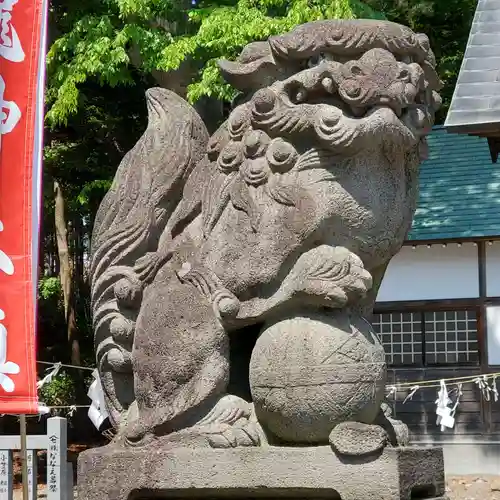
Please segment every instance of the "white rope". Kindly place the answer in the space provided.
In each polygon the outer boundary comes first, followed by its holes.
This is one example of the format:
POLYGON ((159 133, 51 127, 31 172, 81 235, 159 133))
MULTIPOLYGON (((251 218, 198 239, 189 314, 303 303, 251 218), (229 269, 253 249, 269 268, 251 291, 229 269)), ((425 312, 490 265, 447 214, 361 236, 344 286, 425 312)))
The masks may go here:
MULTIPOLYGON (((425 388, 439 388, 440 386, 441 379, 435 379, 433 380, 425 380, 405 382, 399 383, 395 385, 390 385, 386 386, 386 391, 391 391, 390 394, 394 393, 398 390, 411 390, 418 385, 420 389, 425 388)), ((476 382, 480 377, 487 386, 490 379, 494 381, 500 376, 500 372, 496 372, 494 373, 480 374, 458 377, 454 377, 443 379, 447 384, 476 382)), ((37 363, 54 367, 57 365, 63 368, 67 368, 83 370, 94 371, 96 368, 75 365, 43 361, 37 361, 37 363)), ((493 387, 490 387, 490 391, 494 391, 493 387)))
POLYGON ((406 397, 403 402, 404 405, 408 400, 412 400, 413 397, 420 388, 420 386, 418 385, 416 385, 411 388, 410 387, 410 392, 406 397))
POLYGON ((37 382, 37 389, 41 389, 45 384, 50 383, 53 379, 58 373, 61 368, 61 363, 57 363, 52 366, 53 367, 46 369, 49 373, 42 379, 37 382))
MULTIPOLYGON (((412 399, 417 391, 426 388, 437 388, 441 389, 441 383, 452 385, 456 384, 461 388, 463 384, 474 383, 477 385, 486 401, 491 401, 498 402, 500 398, 499 391, 497 385, 497 378, 500 378, 500 372, 491 373, 458 377, 453 377, 444 379, 424 380, 409 382, 404 382, 393 385, 386 385, 387 399, 394 395, 399 391, 410 391, 404 400, 403 404, 412 399)), ((38 364, 43 364, 52 367, 52 370, 41 380, 37 384, 38 389, 46 384, 51 382, 58 373, 61 368, 65 368, 92 371, 96 378, 95 368, 74 365, 57 362, 37 361, 38 364)), ((52 408, 72 408, 74 405, 63 407, 49 407, 52 408)), ((75 406, 89 408, 93 405, 85 405, 81 406, 75 406)))
MULTIPOLYGON (((472 375, 461 377, 455 377, 443 379, 427 381, 423 380, 412 382, 406 382, 395 385, 390 385, 386 386, 386 391, 390 391, 389 395, 393 394, 397 391, 411 391, 418 385, 419 389, 434 388, 441 388, 441 380, 450 385, 472 383, 476 383, 486 398, 490 392, 494 394, 496 385, 496 379, 500 377, 500 372, 486 374, 472 375), (491 386, 488 384, 491 379, 491 386)), ((497 399, 494 401, 498 401, 498 387, 497 390, 497 399)))
POLYGON ((44 361, 36 361, 36 363, 41 364, 52 366, 59 365, 60 367, 76 369, 93 371, 95 368, 88 367, 84 366, 73 365, 69 364, 65 364, 58 362, 57 363, 44 361))
POLYGON ((397 387, 393 385, 391 386, 386 386, 386 390, 389 391, 386 397, 388 398, 393 395, 396 394, 397 390, 397 387))
POLYGON ((91 406, 89 405, 57 405, 53 406, 46 406, 49 410, 56 409, 72 409, 74 410, 78 408, 88 408, 91 406))
MULTIPOLYGON (((34 414, 26 415, 26 417, 31 418, 36 418, 40 419, 42 416, 50 414, 52 410, 68 409, 67 416, 73 416, 77 409, 82 408, 89 408, 91 405, 65 405, 47 406, 40 402, 38 406, 38 413, 34 414)), ((6 415, 0 415, 1 418, 6 415)))

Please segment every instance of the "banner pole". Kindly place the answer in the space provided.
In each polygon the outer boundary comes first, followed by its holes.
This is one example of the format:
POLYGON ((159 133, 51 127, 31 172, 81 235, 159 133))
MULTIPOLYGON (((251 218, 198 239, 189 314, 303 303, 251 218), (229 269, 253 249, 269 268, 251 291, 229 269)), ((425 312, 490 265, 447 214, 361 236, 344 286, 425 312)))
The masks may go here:
POLYGON ((26 418, 25 414, 20 414, 20 428, 21 448, 22 470, 22 484, 23 500, 29 500, 28 477, 28 464, 27 441, 26 418))

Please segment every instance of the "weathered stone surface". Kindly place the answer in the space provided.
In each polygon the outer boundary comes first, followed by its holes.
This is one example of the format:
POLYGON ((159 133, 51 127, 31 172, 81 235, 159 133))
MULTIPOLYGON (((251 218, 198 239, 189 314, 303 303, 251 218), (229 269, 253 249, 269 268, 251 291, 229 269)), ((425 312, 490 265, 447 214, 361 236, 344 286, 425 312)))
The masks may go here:
POLYGON ((361 456, 380 451, 385 447, 388 441, 388 434, 381 426, 377 425, 346 421, 339 424, 331 431, 329 439, 332 446, 335 452, 340 455, 353 456, 361 456))
MULTIPOLYGON (((382 411, 386 368, 383 348, 365 317, 370 315, 386 266, 404 242, 416 207, 419 162, 426 154, 425 139, 440 103, 435 62, 427 37, 391 22, 359 20, 310 22, 285 34, 247 45, 237 61, 219 63, 223 76, 244 93, 227 120, 210 138, 197 112, 176 94, 158 89, 148 90, 149 126, 140 141, 124 159, 97 216, 92 244, 91 282, 97 359, 112 422, 118 431, 111 458, 118 475, 122 474, 114 458, 173 460, 172 464, 182 464, 186 453, 211 470, 219 470, 227 457, 249 461, 255 473, 246 491, 259 486, 261 470, 273 470, 271 456, 283 467, 294 467, 306 451, 263 447, 270 444, 325 445, 331 441, 340 455, 329 454, 333 483, 318 488, 342 488, 357 468, 361 475, 390 475, 388 499, 407 492, 399 475, 405 466, 408 428, 382 411), (249 380, 234 381, 230 347, 247 335, 259 337, 249 358, 249 380), (218 453, 209 448, 259 447, 263 450, 218 453), (242 398, 251 391, 252 401, 242 398)), ((160 470, 146 485, 146 469, 136 469, 137 487, 147 489, 164 480, 160 470)), ((375 498, 365 481, 344 493, 349 498, 375 498)), ((185 488, 186 478, 180 468, 160 489, 185 488)), ((417 461, 419 456, 439 457, 439 452, 411 451, 417 461)), ((235 487, 246 484, 243 472, 232 476, 235 487)), ((284 489, 302 488, 282 475, 284 489)), ((417 473, 408 468, 408 481, 417 473)), ((102 473, 83 467, 90 475, 102 473)))
POLYGON ((98 365, 107 405, 112 423, 118 427, 120 421, 126 421, 128 411, 135 400, 132 352, 135 335, 136 323, 150 271, 155 268, 156 254, 151 253, 163 227, 182 197, 182 187, 195 165, 204 155, 208 135, 200 118, 185 101, 174 93, 159 89, 150 89, 147 93, 149 124, 143 136, 136 145, 125 157, 118 169, 112 187, 102 202, 95 220, 92 242, 91 285, 95 345, 98 365))
POLYGON ((411 498, 432 499, 444 496, 445 489, 442 452, 438 449, 414 448, 386 449, 381 453, 363 457, 337 457, 328 446, 299 448, 277 447, 253 448, 239 448, 230 450, 188 449, 179 448, 152 452, 111 448, 103 448, 86 451, 80 455, 78 467, 79 476, 78 497, 88 500, 121 500, 163 498, 340 498, 344 500, 407 500, 411 498), (412 497, 412 491, 420 495, 412 497))
POLYGON ((327 443, 332 429, 343 421, 355 419, 362 422, 372 423, 379 412, 385 389, 386 374, 385 353, 368 323, 352 317, 344 311, 333 312, 327 316, 321 313, 310 314, 297 311, 293 317, 281 320, 264 329, 254 348, 250 365, 250 384, 257 417, 274 436, 286 442, 299 443, 327 443))

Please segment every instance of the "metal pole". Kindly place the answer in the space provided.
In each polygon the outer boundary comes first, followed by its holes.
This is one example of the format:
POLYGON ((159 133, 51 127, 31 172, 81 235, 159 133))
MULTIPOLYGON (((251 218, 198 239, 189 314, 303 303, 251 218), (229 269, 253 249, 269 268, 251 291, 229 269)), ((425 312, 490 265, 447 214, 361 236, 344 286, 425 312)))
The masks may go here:
POLYGON ((26 417, 23 413, 20 417, 20 426, 21 448, 22 470, 22 484, 23 500, 29 500, 28 477, 28 465, 27 442, 26 417))

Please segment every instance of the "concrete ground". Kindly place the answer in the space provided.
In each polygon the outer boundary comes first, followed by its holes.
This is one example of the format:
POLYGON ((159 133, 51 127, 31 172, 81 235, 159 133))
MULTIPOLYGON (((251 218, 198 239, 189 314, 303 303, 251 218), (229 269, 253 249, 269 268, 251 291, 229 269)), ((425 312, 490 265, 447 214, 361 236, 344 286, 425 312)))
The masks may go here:
POLYGON ((465 476, 451 477, 447 478, 447 494, 451 500, 500 500, 500 476, 476 476, 465 476))
MULTIPOLYGON (((447 480, 447 494, 450 500, 500 500, 500 476, 460 476, 458 477, 449 477, 447 480)), ((46 499, 45 486, 39 486, 39 494, 38 499, 46 499)), ((14 500, 22 500, 22 493, 20 489, 16 489, 14 493, 14 500)), ((76 500, 76 491, 75 498, 76 500)))

